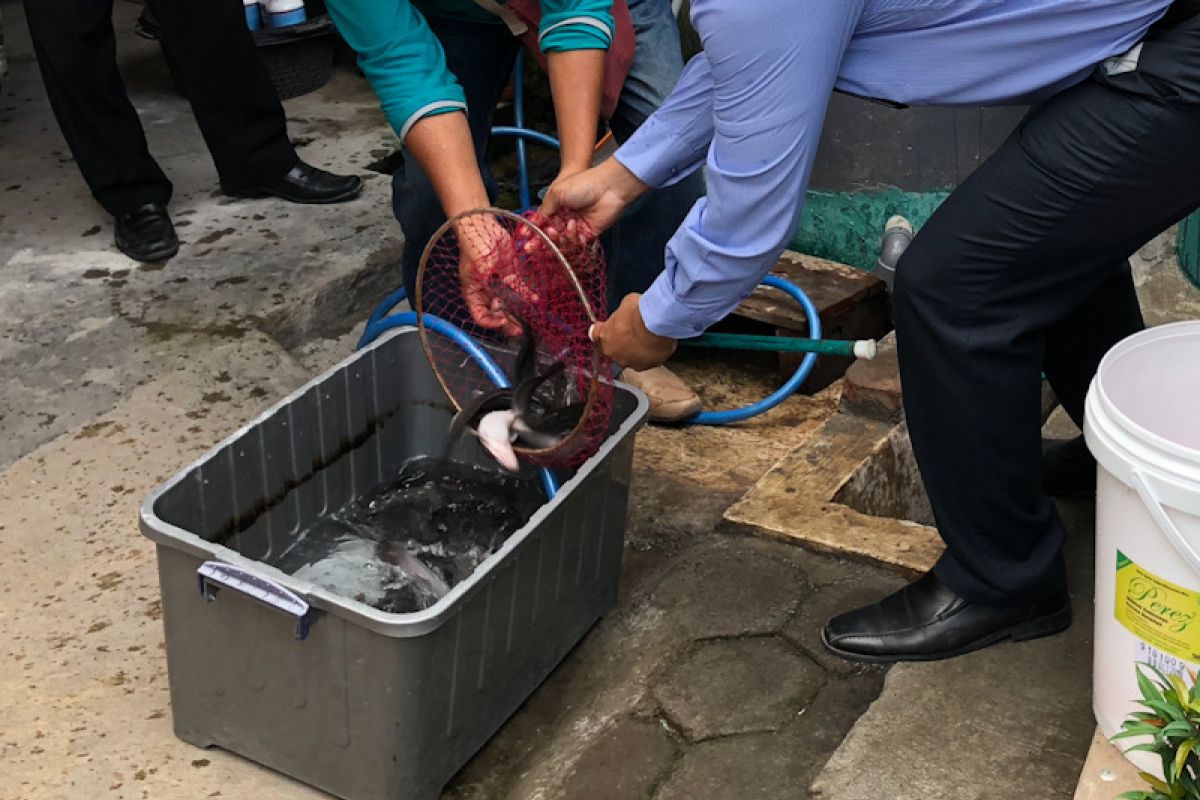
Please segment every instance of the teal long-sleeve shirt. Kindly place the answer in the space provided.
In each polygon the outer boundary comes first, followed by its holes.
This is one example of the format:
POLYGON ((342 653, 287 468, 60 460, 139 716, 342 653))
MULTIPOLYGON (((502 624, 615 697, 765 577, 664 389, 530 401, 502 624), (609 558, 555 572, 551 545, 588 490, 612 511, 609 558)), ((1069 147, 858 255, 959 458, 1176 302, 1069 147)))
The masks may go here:
MULTIPOLYGON (((358 62, 372 86, 392 127, 403 140, 414 123, 427 116, 466 108, 465 94, 447 67, 441 44, 426 22, 425 15, 458 18, 503 24, 502 20, 469 0, 327 0, 326 6, 343 37, 358 55, 358 62)), ((613 33, 612 0, 542 0, 538 42, 544 53, 609 48, 613 33)))

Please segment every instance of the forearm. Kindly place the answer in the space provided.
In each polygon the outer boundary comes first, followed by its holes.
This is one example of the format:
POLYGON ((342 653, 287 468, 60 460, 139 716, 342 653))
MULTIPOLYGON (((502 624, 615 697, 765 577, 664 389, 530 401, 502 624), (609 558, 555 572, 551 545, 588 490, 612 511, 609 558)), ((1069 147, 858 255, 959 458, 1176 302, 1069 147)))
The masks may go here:
POLYGON ((452 112, 422 118, 411 127, 405 139, 405 146, 429 176, 445 215, 451 217, 468 210, 489 206, 489 200, 476 160, 473 143, 466 115, 460 112, 452 112))
POLYGON ((565 173, 577 172, 591 166, 598 123, 603 82, 605 50, 574 50, 565 52, 552 52, 547 54, 548 70, 559 135, 561 170, 565 173))

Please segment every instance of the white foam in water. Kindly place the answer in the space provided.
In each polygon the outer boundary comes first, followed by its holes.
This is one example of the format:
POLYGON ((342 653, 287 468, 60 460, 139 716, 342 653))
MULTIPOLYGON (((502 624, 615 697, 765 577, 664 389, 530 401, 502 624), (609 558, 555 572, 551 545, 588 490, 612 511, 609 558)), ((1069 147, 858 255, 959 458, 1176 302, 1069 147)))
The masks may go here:
POLYGON ((376 555, 377 548, 374 542, 347 535, 329 554, 296 570, 295 577, 306 580, 342 595, 354 598, 371 605, 382 602, 387 592, 388 570, 379 561, 376 555))

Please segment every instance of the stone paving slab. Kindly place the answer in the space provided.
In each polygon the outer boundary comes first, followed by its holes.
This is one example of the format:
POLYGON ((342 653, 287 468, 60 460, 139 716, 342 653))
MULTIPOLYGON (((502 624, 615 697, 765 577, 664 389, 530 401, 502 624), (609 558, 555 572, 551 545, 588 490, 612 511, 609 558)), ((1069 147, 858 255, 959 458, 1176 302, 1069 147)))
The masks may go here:
POLYGON ((825 680, 823 671, 786 641, 777 637, 742 636, 737 638, 710 640, 697 643, 655 683, 653 693, 667 719, 691 742, 748 733, 778 731, 819 693, 825 680))
POLYGON ((729 546, 699 548, 680 560, 649 598, 650 605, 665 612, 679 614, 678 634, 689 639, 712 638, 746 635, 765 635, 779 631, 805 599, 807 594, 803 574, 792 565, 766 554, 729 546))
POLYGON ((851 674, 864 670, 863 665, 844 660, 829 652, 822 644, 820 630, 834 616, 875 602, 903 587, 908 582, 903 577, 880 570, 872 571, 859 571, 847 580, 830 585, 813 595, 801 608, 784 629, 784 635, 793 641, 813 660, 831 673, 851 674))
POLYGON ((593 745, 580 757, 564 783, 563 795, 574 800, 642 800, 649 796, 673 763, 679 748, 668 729, 656 719, 644 720, 625 716, 599 736, 593 745))

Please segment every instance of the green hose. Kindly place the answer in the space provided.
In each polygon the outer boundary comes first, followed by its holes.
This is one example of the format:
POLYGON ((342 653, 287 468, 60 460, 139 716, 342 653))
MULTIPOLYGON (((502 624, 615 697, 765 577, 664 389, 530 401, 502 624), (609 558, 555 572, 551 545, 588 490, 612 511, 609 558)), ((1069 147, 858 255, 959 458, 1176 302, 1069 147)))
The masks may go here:
POLYGON ((708 333, 694 338, 681 340, 680 344, 684 346, 751 351, 806 353, 868 359, 874 358, 876 354, 876 343, 872 340, 820 340, 762 335, 749 335, 718 333, 708 333))

